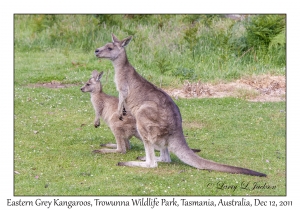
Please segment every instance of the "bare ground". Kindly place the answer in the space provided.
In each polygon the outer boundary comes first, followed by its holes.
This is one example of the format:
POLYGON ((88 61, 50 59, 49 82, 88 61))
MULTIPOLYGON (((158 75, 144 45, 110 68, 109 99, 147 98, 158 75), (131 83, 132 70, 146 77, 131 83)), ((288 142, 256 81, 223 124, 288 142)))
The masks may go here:
POLYGON ((228 83, 220 82, 216 84, 198 82, 194 83, 188 82, 190 81, 185 81, 182 88, 176 89, 164 89, 168 94, 175 98, 213 98, 232 97, 236 97, 245 99, 249 101, 260 102, 264 102, 271 101, 269 102, 285 101, 286 95, 286 80, 284 76, 259 75, 261 76, 251 76, 240 79, 233 82, 228 83))
MULTIPOLYGON (((175 98, 213 98, 232 97, 236 97, 245 99, 249 101, 264 102, 270 102, 285 101, 286 95, 286 81, 285 76, 259 75, 261 76, 251 76, 240 79, 233 82, 228 83, 220 82, 215 84, 198 82, 194 83, 188 82, 190 81, 185 81, 182 87, 177 89, 171 88, 164 89, 169 95, 175 98)), ((48 83, 39 83, 29 85, 32 87, 59 88, 65 88, 73 86, 77 86, 79 84, 64 84, 57 81, 53 81, 48 83)))

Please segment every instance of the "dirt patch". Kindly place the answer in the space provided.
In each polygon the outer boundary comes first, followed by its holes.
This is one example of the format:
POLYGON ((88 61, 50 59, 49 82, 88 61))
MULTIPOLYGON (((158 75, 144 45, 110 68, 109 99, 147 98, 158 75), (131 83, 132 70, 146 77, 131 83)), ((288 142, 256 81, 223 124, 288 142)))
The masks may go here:
POLYGON ((42 87, 54 89, 61 88, 66 88, 74 86, 78 86, 78 84, 64 84, 57 81, 53 81, 46 83, 41 83, 31 84, 28 86, 33 87, 42 87))
POLYGON ((170 95, 175 98, 213 98, 232 97, 236 97, 245 99, 251 101, 260 101, 258 102, 267 101, 285 101, 286 89, 286 81, 284 76, 260 75, 262 76, 251 76, 243 78, 234 82, 226 83, 219 83, 215 84, 198 82, 194 83, 188 82, 190 81, 185 81, 183 87, 179 89, 166 89, 165 91, 170 95))

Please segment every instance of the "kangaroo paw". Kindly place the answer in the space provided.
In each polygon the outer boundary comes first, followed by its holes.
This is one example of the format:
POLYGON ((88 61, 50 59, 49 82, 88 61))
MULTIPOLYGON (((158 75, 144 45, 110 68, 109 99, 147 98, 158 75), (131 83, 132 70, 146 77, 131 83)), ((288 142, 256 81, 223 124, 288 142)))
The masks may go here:
POLYGON ((200 152, 202 150, 198 149, 192 149, 193 152, 196 153, 200 152))

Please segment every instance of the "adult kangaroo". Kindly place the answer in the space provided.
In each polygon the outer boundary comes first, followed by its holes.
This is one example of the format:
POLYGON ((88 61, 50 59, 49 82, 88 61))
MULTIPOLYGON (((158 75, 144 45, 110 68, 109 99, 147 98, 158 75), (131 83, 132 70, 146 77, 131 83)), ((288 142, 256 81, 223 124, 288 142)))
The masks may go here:
POLYGON ((199 169, 212 170, 230 173, 234 173, 265 177, 265 174, 248 169, 221 164, 201 158, 189 148, 183 134, 182 125, 182 119, 179 109, 170 96, 138 74, 132 65, 128 61, 125 49, 133 37, 130 36, 120 41, 112 34, 112 38, 113 42, 107 44, 95 50, 95 55, 99 58, 106 58, 112 61, 115 71, 115 75, 114 80, 119 94, 118 115, 122 121, 123 109, 130 110, 131 114, 135 117, 137 129, 144 143, 146 158, 146 162, 137 161, 121 162, 117 165, 124 166, 157 167, 157 158, 155 158, 154 148, 159 147, 162 155, 162 151, 164 158, 160 161, 171 162, 169 151, 175 154, 180 160, 189 165, 199 169))

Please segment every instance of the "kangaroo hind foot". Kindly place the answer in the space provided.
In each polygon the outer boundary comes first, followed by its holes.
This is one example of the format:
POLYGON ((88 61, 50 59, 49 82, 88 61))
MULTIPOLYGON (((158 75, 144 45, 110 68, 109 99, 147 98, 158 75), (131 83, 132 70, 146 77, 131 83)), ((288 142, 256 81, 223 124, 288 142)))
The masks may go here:
POLYGON ((116 149, 100 149, 96 150, 93 150, 93 153, 105 154, 112 153, 120 153, 125 154, 126 152, 126 150, 116 149))
POLYGON ((101 147, 105 147, 113 149, 117 149, 117 144, 109 143, 105 144, 100 144, 101 147))

